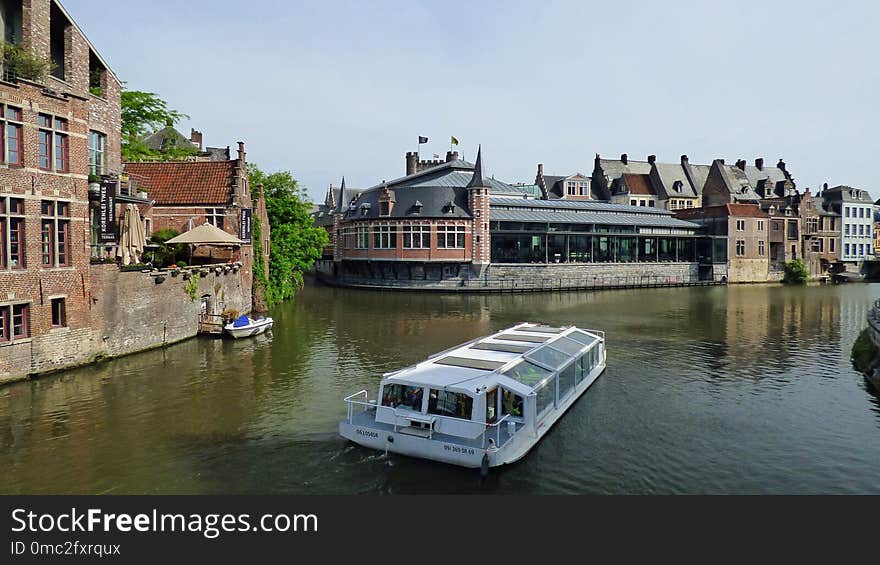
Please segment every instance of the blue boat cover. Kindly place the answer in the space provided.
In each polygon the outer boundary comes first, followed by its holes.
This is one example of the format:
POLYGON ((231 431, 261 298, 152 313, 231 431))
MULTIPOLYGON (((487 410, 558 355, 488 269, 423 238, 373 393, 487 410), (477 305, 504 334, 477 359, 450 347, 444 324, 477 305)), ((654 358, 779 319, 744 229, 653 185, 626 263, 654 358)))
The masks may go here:
POLYGON ((233 327, 238 328, 247 326, 250 324, 250 320, 248 316, 242 315, 233 322, 233 327))

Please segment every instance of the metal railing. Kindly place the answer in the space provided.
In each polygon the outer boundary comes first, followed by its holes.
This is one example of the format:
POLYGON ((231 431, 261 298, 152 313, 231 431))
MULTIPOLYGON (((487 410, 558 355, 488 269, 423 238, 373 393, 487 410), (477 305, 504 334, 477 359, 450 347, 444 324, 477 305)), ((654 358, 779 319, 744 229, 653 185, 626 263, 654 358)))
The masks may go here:
MULTIPOLYGON (((471 425, 483 425, 484 427, 480 435, 482 448, 486 448, 487 433, 491 428, 495 428, 496 435, 495 444, 499 449, 508 443, 512 439, 513 433, 502 445, 500 440, 501 430, 501 424, 506 421, 512 415, 506 414, 496 422, 488 423, 476 422, 472 420, 447 416, 431 414, 430 417, 432 420, 429 430, 429 439, 432 439, 434 429, 434 421, 438 420, 465 423, 471 425)), ((376 401, 369 401, 367 390, 361 390, 346 397, 342 400, 347 404, 348 419, 349 425, 353 424, 354 406, 356 405, 365 407, 363 412, 374 410, 379 406, 376 401), (355 400, 362 395, 364 400, 355 400)), ((398 408, 392 408, 395 418, 394 431, 397 432, 397 419, 411 419, 410 415, 398 412, 398 408)), ((420 412, 411 412, 411 414, 423 417, 426 416, 420 412)))

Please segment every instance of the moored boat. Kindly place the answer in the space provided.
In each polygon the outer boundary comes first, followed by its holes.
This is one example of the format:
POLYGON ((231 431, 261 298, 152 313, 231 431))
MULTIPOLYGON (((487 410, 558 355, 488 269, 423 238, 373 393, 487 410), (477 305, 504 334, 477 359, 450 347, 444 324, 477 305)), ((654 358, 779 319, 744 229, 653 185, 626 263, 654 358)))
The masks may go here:
POLYGON ((255 319, 245 316, 240 317, 224 326, 224 330, 235 339, 254 336, 262 333, 272 328, 274 323, 271 317, 263 317, 255 319))
POLYGON ((366 447, 468 467, 485 469, 514 462, 522 458, 598 377, 606 367, 605 332, 571 327, 553 327, 531 323, 523 323, 497 333, 468 342, 432 356, 416 365, 383 375, 376 399, 370 399, 367 391, 363 390, 346 397, 347 418, 339 424, 339 435, 366 447))

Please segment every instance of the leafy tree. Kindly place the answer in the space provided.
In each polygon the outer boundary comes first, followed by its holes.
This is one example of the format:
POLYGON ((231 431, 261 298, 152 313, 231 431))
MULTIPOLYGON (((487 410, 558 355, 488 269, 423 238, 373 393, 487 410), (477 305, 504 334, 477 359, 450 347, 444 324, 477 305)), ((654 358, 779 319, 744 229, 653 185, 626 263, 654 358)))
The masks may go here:
POLYGON ((323 247, 328 243, 328 236, 324 229, 315 226, 309 214, 311 207, 304 191, 288 170, 265 174, 256 164, 249 164, 249 184, 255 192, 262 183, 271 232, 269 276, 261 283, 265 286, 267 302, 272 305, 292 297, 303 284, 303 275, 321 255, 323 247))
POLYGON ((787 284, 806 284, 809 276, 807 268, 803 260, 801 259, 795 259, 785 263, 784 270, 785 271, 784 275, 783 282, 787 284))
POLYGON ((185 114, 168 108, 167 103, 156 94, 148 92, 124 90, 121 94, 122 120, 122 152, 123 160, 132 161, 152 157, 159 157, 167 159, 180 158, 197 153, 197 148, 190 146, 176 146, 165 148, 158 152, 152 150, 143 142, 143 138, 148 134, 159 129, 177 124, 182 119, 190 117, 185 114))

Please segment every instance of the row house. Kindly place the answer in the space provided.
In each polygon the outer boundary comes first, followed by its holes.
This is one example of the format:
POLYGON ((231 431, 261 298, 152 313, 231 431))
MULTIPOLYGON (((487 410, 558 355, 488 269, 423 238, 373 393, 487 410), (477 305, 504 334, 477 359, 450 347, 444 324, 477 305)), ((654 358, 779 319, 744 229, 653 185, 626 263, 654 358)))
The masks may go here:
POLYGON ((839 255, 839 260, 845 263, 856 263, 874 258, 874 204, 867 191, 847 186, 837 186, 832 188, 825 188, 822 192, 822 197, 828 209, 839 215, 839 234, 840 238, 839 255))
POLYGON ((769 215, 753 203, 725 203, 718 205, 708 205, 698 208, 675 211, 675 217, 698 224, 702 227, 705 235, 717 237, 727 245, 727 271, 728 283, 767 282, 770 275, 769 246, 770 241, 768 235, 769 215))
POLYGON ((0 377, 49 370, 69 364, 90 338, 90 234, 99 210, 98 195, 90 193, 89 178, 100 179, 102 175, 118 175, 120 170, 121 118, 120 98, 122 84, 58 0, 6 0, 0 3, 0 24, 6 44, 15 44, 34 57, 52 63, 48 76, 37 76, 11 62, 3 65, 0 77, 0 236, 0 377))
MULTIPOLYGON (((214 153, 181 161, 125 162, 125 174, 147 189, 153 204, 148 216, 152 231, 171 229, 181 233, 207 222, 244 241, 239 250, 206 247, 195 251, 193 256, 219 262, 233 260, 241 261, 246 296, 252 293, 254 259, 261 256, 267 273, 270 244, 270 228, 264 199, 259 188, 254 192, 249 185, 245 143, 239 141, 236 159, 218 159, 214 153), (254 241, 253 221, 260 221, 261 241, 254 241)), ((258 297, 257 302, 260 307, 263 301, 258 297)))
POLYGON ((701 192, 706 173, 705 166, 691 165, 686 155, 682 155, 679 163, 658 163, 655 155, 649 155, 646 161, 638 161, 629 158, 627 154, 622 154, 619 159, 603 159, 597 154, 594 161, 594 168, 591 179, 597 193, 610 202, 634 206, 655 207, 671 211, 699 207, 701 202, 701 192))

